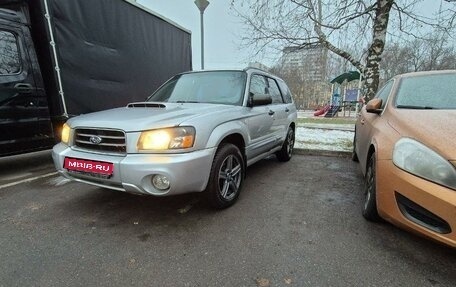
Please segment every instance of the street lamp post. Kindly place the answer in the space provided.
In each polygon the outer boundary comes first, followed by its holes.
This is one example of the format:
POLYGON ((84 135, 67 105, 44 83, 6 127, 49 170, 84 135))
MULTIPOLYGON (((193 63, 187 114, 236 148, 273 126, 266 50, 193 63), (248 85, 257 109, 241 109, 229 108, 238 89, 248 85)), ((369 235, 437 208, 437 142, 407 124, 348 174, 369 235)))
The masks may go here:
POLYGON ((205 0, 195 0, 194 2, 200 11, 200 16, 201 36, 201 69, 204 70, 204 16, 204 12, 208 5, 209 5, 209 1, 205 0))

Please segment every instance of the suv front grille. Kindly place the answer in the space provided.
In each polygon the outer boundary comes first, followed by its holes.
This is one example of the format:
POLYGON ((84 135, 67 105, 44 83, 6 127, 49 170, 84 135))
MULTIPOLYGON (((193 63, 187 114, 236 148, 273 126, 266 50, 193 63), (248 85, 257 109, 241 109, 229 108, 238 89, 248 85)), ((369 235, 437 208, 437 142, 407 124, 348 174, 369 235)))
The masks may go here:
POLYGON ((74 145, 81 148, 90 150, 106 152, 121 153, 126 153, 126 147, 125 132, 118 130, 96 129, 75 129, 75 138, 74 145))

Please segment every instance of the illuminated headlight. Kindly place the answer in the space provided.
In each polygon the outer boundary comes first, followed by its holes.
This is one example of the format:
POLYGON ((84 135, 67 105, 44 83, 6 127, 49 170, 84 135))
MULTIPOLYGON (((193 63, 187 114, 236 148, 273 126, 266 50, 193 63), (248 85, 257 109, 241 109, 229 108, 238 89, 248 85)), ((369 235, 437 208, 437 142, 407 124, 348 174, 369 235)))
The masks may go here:
POLYGON ((69 143, 70 134, 71 128, 65 123, 62 128, 61 135, 61 142, 67 144, 69 143))
POLYGON ((424 145, 414 140, 406 138, 402 138, 395 145, 393 153, 393 161, 396 166, 408 172, 418 176, 453 189, 456 189, 456 170, 454 166, 438 154, 424 145))
POLYGON ((191 148, 193 145, 195 137, 195 129, 192 127, 178 127, 174 128, 160 129, 155 130, 145 131, 141 133, 137 146, 138 150, 159 150, 180 149, 191 148))

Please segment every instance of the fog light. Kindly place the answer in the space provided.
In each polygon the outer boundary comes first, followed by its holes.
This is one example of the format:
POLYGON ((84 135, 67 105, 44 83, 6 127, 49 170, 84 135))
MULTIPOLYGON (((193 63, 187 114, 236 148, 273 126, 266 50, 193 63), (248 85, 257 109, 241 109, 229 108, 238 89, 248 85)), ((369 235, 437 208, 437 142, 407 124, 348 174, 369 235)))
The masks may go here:
POLYGON ((166 176, 162 175, 154 175, 152 179, 152 183, 155 188, 160 190, 164 190, 168 189, 170 185, 169 180, 166 176))

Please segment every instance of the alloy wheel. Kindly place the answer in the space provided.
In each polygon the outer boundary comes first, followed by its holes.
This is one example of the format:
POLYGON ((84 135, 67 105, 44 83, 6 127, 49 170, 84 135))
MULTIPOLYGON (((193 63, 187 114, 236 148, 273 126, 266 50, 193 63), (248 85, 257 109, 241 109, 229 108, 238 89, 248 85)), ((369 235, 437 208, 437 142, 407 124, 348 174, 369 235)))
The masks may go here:
POLYGON ((228 155, 224 160, 220 168, 219 175, 219 188, 220 194, 222 198, 228 201, 235 197, 238 192, 241 183, 242 177, 242 166, 239 160, 233 155, 228 155))

